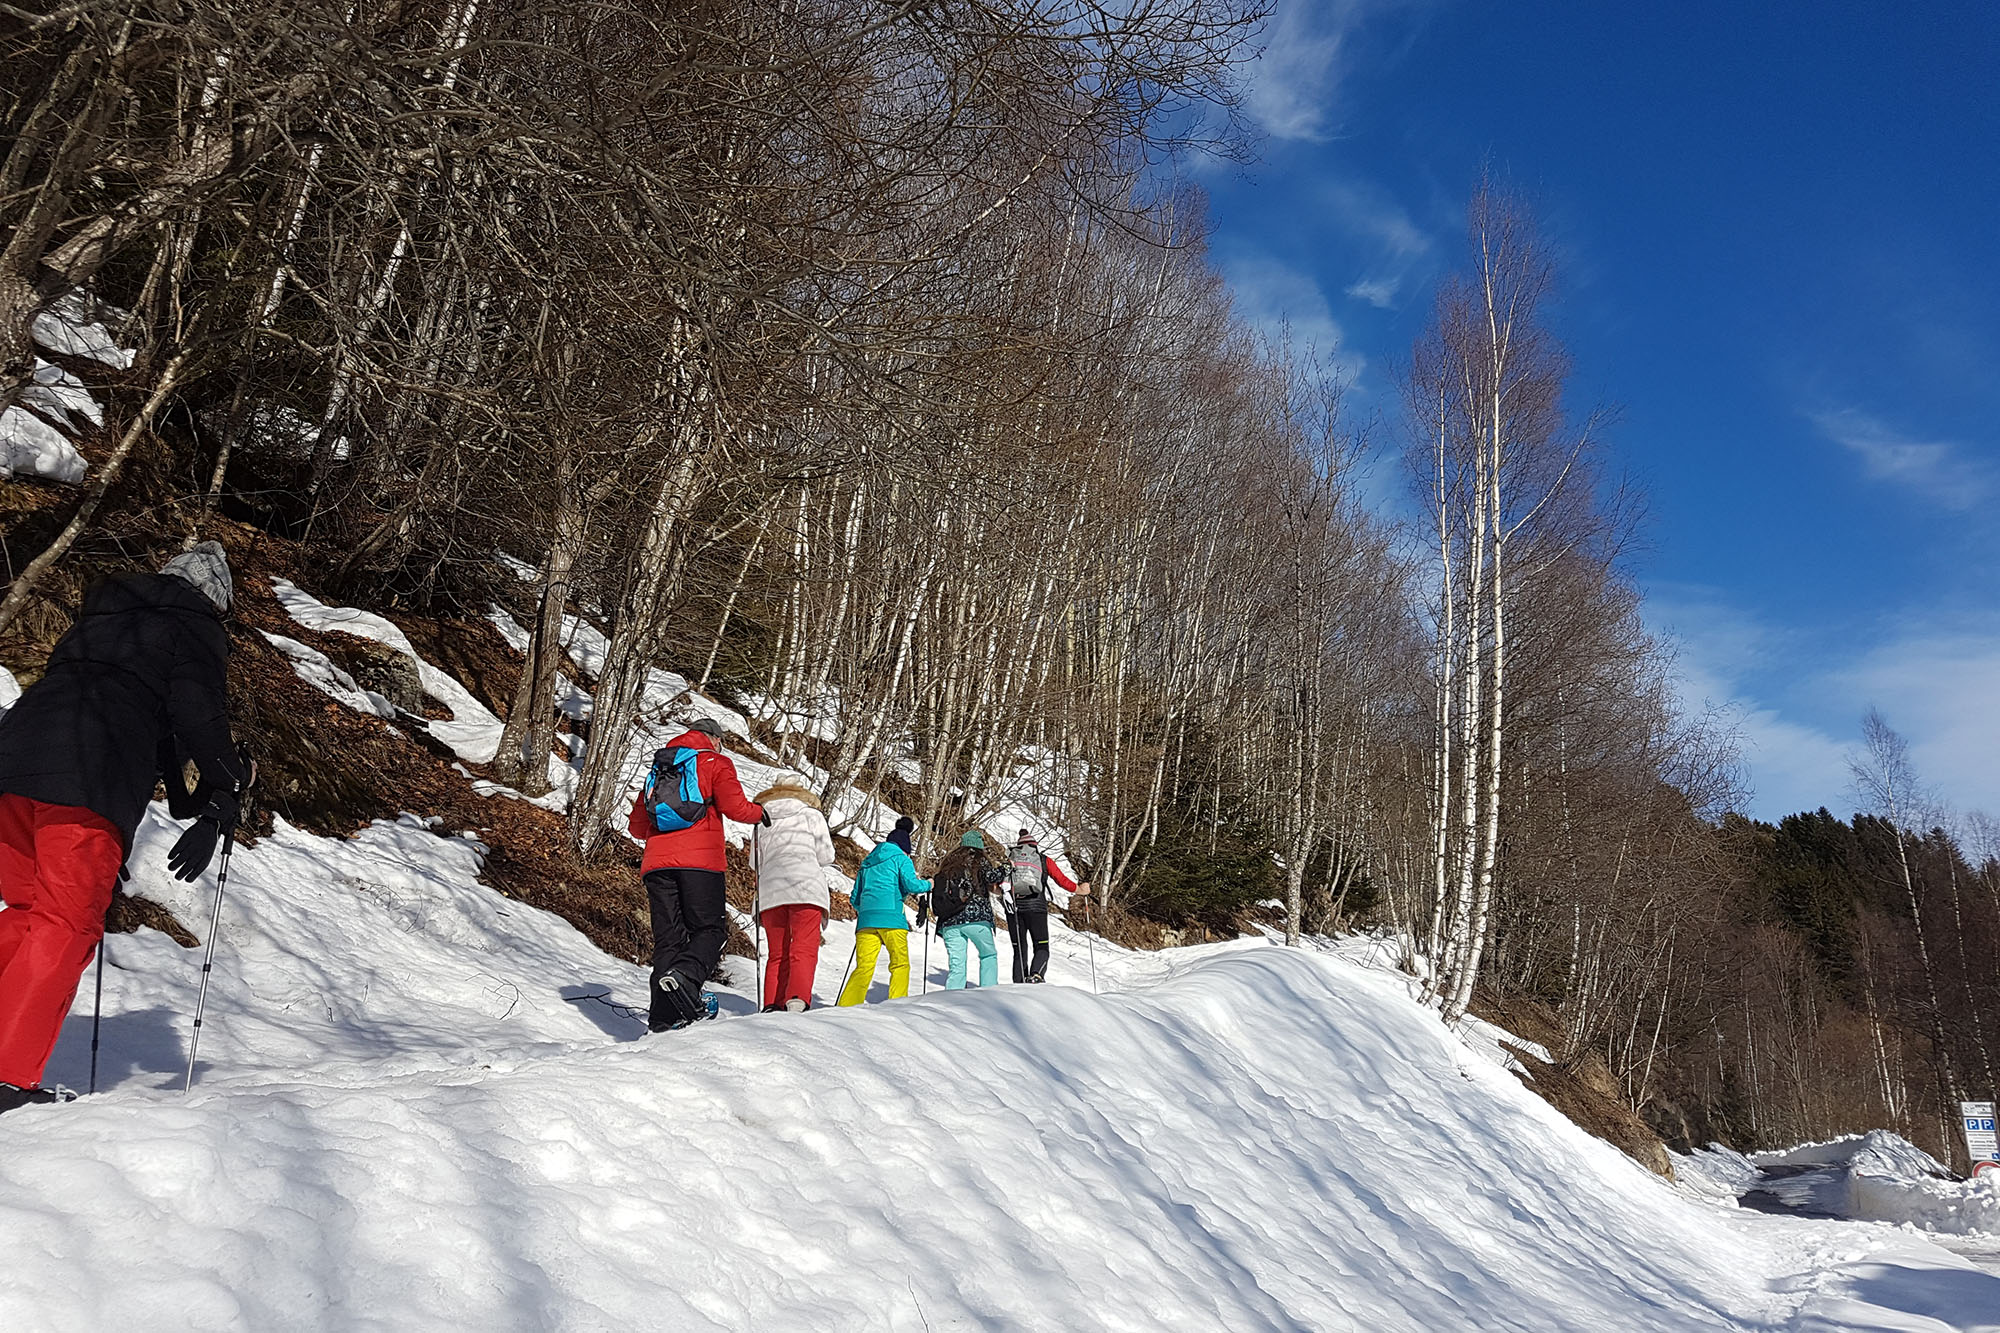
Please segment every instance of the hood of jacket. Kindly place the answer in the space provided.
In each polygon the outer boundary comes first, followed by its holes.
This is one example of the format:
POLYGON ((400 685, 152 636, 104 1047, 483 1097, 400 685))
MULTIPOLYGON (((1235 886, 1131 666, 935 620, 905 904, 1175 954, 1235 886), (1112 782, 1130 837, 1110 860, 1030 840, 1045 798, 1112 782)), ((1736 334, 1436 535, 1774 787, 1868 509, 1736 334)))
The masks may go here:
POLYGON ((218 542, 211 540, 197 543, 188 550, 168 561, 161 569, 161 573, 179 578, 198 590, 220 612, 227 613, 233 602, 233 582, 223 547, 218 542))
POLYGON ((879 867, 886 863, 901 861, 911 861, 910 855, 897 844, 885 840, 877 844, 862 861, 862 868, 879 867))
POLYGON ((817 811, 823 811, 823 804, 819 797, 808 789, 790 782, 780 782, 759 794, 754 800, 760 805, 775 801, 790 800, 797 801, 817 811))
POLYGON ((877 845, 864 860, 857 875, 852 898, 857 914, 857 927, 863 929, 908 929, 909 923, 902 906, 904 896, 928 893, 930 884, 918 877, 912 859, 893 843, 885 841, 877 845))

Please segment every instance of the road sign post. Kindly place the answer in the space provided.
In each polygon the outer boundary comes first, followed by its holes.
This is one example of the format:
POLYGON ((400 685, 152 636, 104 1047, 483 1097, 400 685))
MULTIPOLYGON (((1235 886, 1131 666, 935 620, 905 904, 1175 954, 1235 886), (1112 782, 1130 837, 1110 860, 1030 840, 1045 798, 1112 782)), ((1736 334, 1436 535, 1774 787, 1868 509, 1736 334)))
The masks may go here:
POLYGON ((1960 1102, 1961 1122, 1969 1157, 1973 1164, 1973 1173, 1975 1177, 1984 1169, 2000 1169, 2000 1137, 1996 1136, 1995 1103, 1991 1101, 1979 1102, 1960 1102))

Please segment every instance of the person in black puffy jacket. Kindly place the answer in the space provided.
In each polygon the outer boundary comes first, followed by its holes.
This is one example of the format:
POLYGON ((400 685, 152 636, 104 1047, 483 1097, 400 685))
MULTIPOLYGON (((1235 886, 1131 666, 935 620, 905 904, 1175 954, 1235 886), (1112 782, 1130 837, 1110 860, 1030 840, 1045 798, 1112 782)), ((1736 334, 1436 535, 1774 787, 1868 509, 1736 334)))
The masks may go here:
POLYGON ((197 820, 169 853, 169 866, 180 879, 196 879, 236 820, 237 796, 251 775, 232 742, 226 711, 227 632, 220 618, 233 598, 228 565, 219 543, 203 542, 169 562, 160 573, 113 576, 91 586, 77 621, 55 646, 42 675, 0 720, 0 964, 0 1109, 54 1098, 38 1085, 83 971, 100 940, 117 878, 157 779, 166 776, 170 813, 197 820), (192 793, 181 779, 185 760, 195 763, 201 779, 192 793))

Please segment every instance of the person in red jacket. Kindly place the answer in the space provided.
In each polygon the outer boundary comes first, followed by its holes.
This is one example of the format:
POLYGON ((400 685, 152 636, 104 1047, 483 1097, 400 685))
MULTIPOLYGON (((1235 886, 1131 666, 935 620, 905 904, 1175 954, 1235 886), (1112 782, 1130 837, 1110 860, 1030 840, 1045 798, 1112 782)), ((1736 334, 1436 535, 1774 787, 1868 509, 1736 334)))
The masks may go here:
POLYGON ((1052 880, 1068 893, 1090 890, 1089 882, 1079 885, 1070 878, 1052 858, 1043 853, 1029 831, 1022 829, 1010 854, 1010 875, 1004 899, 1006 924, 1013 950, 1013 980, 1017 983, 1043 983, 1049 959, 1048 884, 1052 880))
POLYGON ((632 836, 645 841, 641 870, 650 905, 653 945, 648 1029, 659 1033, 709 1016, 701 989, 718 963, 727 938, 723 815, 744 823, 759 823, 765 819, 764 809, 746 798, 732 761, 719 751, 720 725, 702 718, 665 747, 695 749, 696 780, 706 806, 690 827, 661 833, 641 791, 627 823, 632 836))

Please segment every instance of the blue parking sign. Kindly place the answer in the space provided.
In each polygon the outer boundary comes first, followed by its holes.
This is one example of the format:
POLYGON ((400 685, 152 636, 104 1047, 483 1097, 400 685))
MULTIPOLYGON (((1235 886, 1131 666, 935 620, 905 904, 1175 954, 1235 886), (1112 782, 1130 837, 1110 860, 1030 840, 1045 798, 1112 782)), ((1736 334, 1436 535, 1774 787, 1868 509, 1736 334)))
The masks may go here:
POLYGON ((2000 1138, 1996 1137, 1995 1103, 1988 1102, 1960 1102, 1961 1119, 1969 1158, 1974 1162, 2000 1161, 2000 1138))

